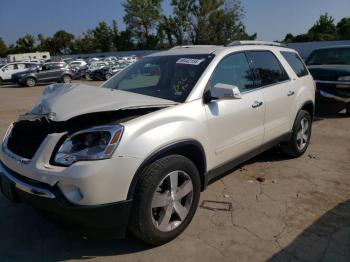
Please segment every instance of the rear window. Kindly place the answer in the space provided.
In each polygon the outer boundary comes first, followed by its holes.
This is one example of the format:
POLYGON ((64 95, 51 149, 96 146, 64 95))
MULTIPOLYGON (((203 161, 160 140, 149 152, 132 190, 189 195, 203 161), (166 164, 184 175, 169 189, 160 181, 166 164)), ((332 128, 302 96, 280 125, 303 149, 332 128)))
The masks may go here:
POLYGON ((255 74, 257 78, 257 86, 260 87, 270 85, 289 80, 288 76, 284 69, 274 54, 269 51, 248 51, 246 53, 248 59, 255 74))
POLYGON ((315 51, 311 54, 307 60, 307 65, 350 65, 350 48, 332 48, 328 49, 320 49, 315 51))
POLYGON ((291 52, 282 51, 281 53, 282 55, 286 60, 298 77, 300 77, 308 75, 308 71, 301 59, 297 53, 291 52))

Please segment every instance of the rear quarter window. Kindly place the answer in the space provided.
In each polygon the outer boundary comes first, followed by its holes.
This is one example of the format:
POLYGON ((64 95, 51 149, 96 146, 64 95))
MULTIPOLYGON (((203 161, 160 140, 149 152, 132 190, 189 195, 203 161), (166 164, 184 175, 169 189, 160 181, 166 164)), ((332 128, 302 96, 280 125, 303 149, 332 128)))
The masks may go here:
POLYGON ((292 52, 282 51, 281 53, 282 55, 286 60, 298 77, 302 77, 308 75, 308 71, 306 67, 301 59, 297 53, 292 52))

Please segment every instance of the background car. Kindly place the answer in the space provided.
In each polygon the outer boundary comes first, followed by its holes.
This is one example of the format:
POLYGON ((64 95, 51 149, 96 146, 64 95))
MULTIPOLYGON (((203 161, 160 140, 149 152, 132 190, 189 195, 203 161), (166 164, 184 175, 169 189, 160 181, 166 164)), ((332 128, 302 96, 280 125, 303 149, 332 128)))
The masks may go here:
POLYGON ((51 63, 46 63, 41 66, 31 70, 25 72, 14 74, 12 77, 12 82, 24 86, 33 87, 38 83, 59 82, 70 83, 72 79, 76 79, 76 74, 74 70, 65 63, 63 62, 49 62, 51 63))
POLYGON ((0 84, 2 84, 2 82, 11 82, 12 75, 18 73, 27 71, 37 67, 39 65, 36 63, 17 62, 15 63, 10 63, 3 65, 0 69, 0 84))
POLYGON ((334 47, 329 47, 315 50, 311 53, 306 62, 308 68, 316 83, 316 90, 317 100, 321 102, 322 101, 339 105, 341 109, 345 107, 347 115, 350 115, 350 46, 336 46, 334 47))

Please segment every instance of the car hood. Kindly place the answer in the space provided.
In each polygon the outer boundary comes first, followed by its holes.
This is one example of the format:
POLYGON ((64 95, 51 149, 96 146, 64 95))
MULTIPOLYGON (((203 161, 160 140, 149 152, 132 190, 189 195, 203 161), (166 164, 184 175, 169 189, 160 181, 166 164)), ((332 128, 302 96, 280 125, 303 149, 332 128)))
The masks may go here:
POLYGON ((52 84, 45 89, 39 103, 29 112, 24 116, 48 116, 50 120, 57 121, 65 121, 79 115, 98 112, 112 111, 122 109, 159 107, 165 107, 177 104, 176 102, 159 98, 124 91, 118 90, 112 90, 107 88, 90 86, 82 84, 52 84))
POLYGON ((315 80, 334 81, 338 81, 338 78, 344 76, 350 76, 350 65, 311 65, 307 67, 315 80))

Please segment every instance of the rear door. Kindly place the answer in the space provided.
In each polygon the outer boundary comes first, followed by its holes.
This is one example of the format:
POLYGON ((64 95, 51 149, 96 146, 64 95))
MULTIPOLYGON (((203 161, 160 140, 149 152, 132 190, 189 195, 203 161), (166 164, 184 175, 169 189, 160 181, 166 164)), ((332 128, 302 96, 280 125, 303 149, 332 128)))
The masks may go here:
POLYGON ((214 163, 224 163, 252 150, 262 145, 264 134, 264 120, 265 106, 262 93, 254 84, 254 76, 244 53, 240 52, 229 55, 222 59, 215 70, 208 84, 212 87, 219 83, 237 86, 241 93, 241 99, 226 99, 214 100, 204 105, 208 120, 208 130, 210 147, 214 163))
POLYGON ((285 134, 290 131, 290 116, 289 112, 291 111, 288 94, 289 89, 292 87, 289 77, 274 53, 267 50, 260 50, 256 51, 250 51, 246 52, 250 64, 253 70, 257 80, 256 83, 257 87, 261 88, 264 101, 266 105, 265 122, 265 130, 264 143, 268 142, 285 134))

